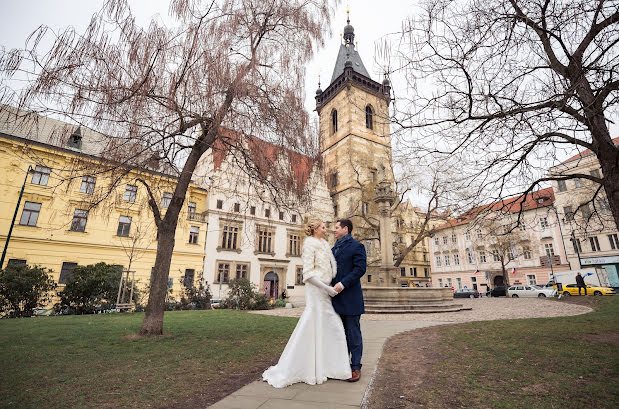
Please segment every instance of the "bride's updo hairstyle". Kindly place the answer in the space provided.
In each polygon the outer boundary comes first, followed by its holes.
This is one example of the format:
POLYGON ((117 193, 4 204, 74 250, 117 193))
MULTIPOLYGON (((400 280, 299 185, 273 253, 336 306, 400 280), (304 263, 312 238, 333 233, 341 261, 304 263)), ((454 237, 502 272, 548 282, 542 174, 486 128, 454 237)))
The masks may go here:
POLYGON ((305 228, 305 234, 308 236, 313 236, 315 229, 319 227, 323 222, 319 219, 314 217, 311 217, 307 222, 305 228))

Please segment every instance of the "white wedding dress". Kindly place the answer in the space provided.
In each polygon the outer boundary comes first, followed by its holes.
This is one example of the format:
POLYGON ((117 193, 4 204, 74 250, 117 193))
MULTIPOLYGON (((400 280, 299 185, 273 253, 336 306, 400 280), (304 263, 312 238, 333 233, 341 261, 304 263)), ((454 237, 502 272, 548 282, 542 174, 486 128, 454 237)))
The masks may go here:
POLYGON ((351 371, 344 329, 340 317, 334 310, 331 302, 331 298, 324 290, 306 281, 309 277, 317 277, 325 284, 330 285, 331 280, 335 275, 335 261, 332 256, 330 248, 326 241, 310 237, 305 240, 303 252, 305 292, 306 306, 277 364, 266 370, 262 376, 272 387, 281 388, 298 382, 302 382, 312 385, 321 384, 329 378, 336 379, 347 379, 351 377, 351 371))

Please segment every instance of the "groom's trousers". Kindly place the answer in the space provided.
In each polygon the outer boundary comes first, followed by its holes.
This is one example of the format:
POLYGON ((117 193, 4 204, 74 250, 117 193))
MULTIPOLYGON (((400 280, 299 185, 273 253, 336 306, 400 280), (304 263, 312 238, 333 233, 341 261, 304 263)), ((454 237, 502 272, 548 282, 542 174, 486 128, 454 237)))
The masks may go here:
POLYGON ((360 315, 340 315, 343 323, 347 343, 348 351, 351 356, 351 369, 356 370, 360 370, 362 366, 361 361, 363 348, 362 337, 360 326, 360 315))

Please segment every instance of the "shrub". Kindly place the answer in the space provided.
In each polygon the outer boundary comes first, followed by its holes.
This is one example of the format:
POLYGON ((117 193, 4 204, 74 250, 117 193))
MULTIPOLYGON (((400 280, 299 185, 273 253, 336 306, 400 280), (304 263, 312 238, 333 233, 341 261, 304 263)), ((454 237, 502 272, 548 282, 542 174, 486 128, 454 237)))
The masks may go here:
POLYGON ((51 302, 52 292, 57 286, 44 267, 35 266, 8 264, 4 270, 0 270, 0 312, 3 316, 14 317, 28 317, 33 315, 33 310, 50 302, 51 302))
POLYGON ((194 282, 190 287, 185 286, 184 277, 179 280, 183 289, 180 301, 175 309, 182 310, 200 310, 211 309, 211 300, 212 296, 209 285, 204 286, 204 283, 202 279, 202 274, 198 274, 197 281, 200 287, 196 287, 194 282))
POLYGON ((287 302, 283 299, 278 299, 274 301, 274 307, 285 307, 287 302))
POLYGON ((247 310, 252 309, 269 309, 270 305, 269 298, 264 294, 257 293, 254 285, 247 279, 243 278, 234 279, 229 282, 229 286, 228 297, 221 301, 220 308, 247 310))
MULTIPOLYGON (((65 313, 75 313, 79 314, 92 313, 99 311, 113 308, 117 298, 122 271, 116 266, 101 262, 94 265, 82 266, 78 266, 73 270, 71 279, 67 283, 63 291, 59 293, 61 300, 58 309, 65 313)), ((140 298, 137 289, 134 289, 134 301, 140 298)))

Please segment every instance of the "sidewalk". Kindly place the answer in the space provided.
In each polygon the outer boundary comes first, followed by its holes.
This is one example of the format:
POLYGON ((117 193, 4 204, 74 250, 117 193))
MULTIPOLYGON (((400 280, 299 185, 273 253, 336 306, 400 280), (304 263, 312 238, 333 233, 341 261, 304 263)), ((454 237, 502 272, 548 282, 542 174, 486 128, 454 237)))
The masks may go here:
POLYGON ((310 385, 299 383, 280 389, 274 388, 262 381, 257 381, 249 384, 209 407, 209 409, 342 409, 359 408, 364 400, 366 392, 371 381, 385 342, 390 337, 400 332, 426 327, 451 323, 446 321, 407 321, 385 320, 369 321, 361 320, 361 324, 364 341, 362 377, 359 382, 353 383, 336 380, 329 380, 321 385, 310 385))

